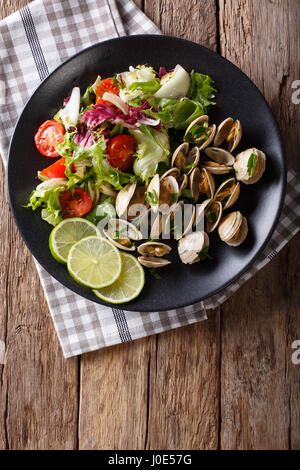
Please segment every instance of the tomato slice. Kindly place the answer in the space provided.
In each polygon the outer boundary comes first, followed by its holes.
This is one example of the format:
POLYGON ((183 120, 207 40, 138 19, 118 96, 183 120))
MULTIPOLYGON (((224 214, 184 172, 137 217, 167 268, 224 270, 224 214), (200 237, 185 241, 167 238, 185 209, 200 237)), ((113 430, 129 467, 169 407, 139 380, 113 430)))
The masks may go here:
POLYGON ((97 87, 96 92, 96 104, 103 103, 107 104, 111 106, 115 106, 112 103, 105 101, 102 100, 102 95, 106 92, 112 93, 116 95, 119 95, 119 87, 116 81, 117 80, 115 80, 111 78, 106 78, 108 79, 103 79, 97 87))
POLYGON ((121 135, 117 135, 113 137, 109 141, 107 150, 109 163, 111 166, 120 170, 125 170, 131 167, 133 162, 133 155, 135 151, 136 144, 134 139, 132 136, 125 134, 121 135))
POLYGON ((86 191, 80 188, 74 188, 73 195, 70 190, 66 190, 60 197, 60 203, 62 211, 63 218, 80 217, 88 213, 92 208, 92 200, 90 194, 86 191))
MULTIPOLYGON (((66 160, 65 158, 61 158, 54 163, 41 171, 40 173, 48 178, 65 178, 66 163, 65 165, 66 160)), ((72 162, 71 166, 71 170, 73 173, 74 169, 74 165, 72 162)))
POLYGON ((39 128, 35 136, 35 142, 37 147, 41 154, 48 157, 56 157, 60 154, 56 151, 55 146, 58 143, 63 141, 65 132, 66 132, 64 126, 60 123, 54 120, 48 120, 43 123, 39 128))

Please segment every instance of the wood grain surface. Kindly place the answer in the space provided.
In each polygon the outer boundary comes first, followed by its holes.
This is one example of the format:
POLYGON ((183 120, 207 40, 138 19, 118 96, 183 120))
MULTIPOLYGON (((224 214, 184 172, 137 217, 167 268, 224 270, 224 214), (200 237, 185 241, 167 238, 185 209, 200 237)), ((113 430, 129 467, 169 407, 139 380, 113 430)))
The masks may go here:
MULTIPOLYGON (((10 214, 5 185, 1 185, 0 306, 0 340, 5 341, 7 350, 5 366, 0 364, 0 449, 300 449, 300 366, 291 364, 292 342, 300 337, 299 302, 300 275, 299 235, 284 250, 219 309, 210 313, 208 321, 155 336, 66 360, 64 360, 31 256, 21 239, 10 214)), ((292 82, 300 78, 299 0, 135 0, 164 33, 192 40, 218 51, 243 69, 263 92, 272 108, 283 132, 289 164, 300 173, 299 148, 300 107, 291 102, 292 82)), ((29 2, 25 0, 0 1, 0 17, 6 16, 29 2)), ((1 165, 1 179, 5 181, 4 169, 1 165)))

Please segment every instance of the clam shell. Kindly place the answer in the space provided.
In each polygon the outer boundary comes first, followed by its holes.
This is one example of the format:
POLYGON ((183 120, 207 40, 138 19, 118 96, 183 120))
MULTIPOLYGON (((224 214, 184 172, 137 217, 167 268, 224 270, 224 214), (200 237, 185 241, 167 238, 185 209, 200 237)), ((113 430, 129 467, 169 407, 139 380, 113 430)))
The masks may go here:
POLYGON ((166 171, 160 178, 160 180, 161 180, 168 176, 172 176, 176 179, 179 180, 181 173, 179 169, 175 167, 173 167, 166 171))
POLYGON ((261 177, 265 170, 266 158, 265 153, 255 148, 251 148, 244 151, 237 155, 234 165, 234 168, 236 172, 236 179, 246 184, 253 184, 257 182, 261 177), (253 172, 252 176, 249 175, 248 170, 248 161, 252 154, 257 155, 256 163, 253 172))
POLYGON ((138 247, 138 253, 143 256, 148 256, 161 257, 169 253, 171 253, 170 252, 172 248, 169 246, 163 243, 159 242, 153 242, 149 241, 142 244, 138 247))
POLYGON ((108 183, 102 183, 102 184, 99 189, 101 193, 109 197, 114 197, 116 198, 118 193, 115 191, 113 189, 108 183))
POLYGON ((236 178, 229 178, 229 179, 221 184, 215 194, 215 200, 218 201, 222 202, 224 211, 226 209, 227 209, 233 205, 237 200, 239 196, 240 192, 240 184, 236 182, 236 178), (220 194, 225 191, 228 186, 231 191, 229 195, 224 197, 220 194), (233 189, 230 188, 233 187, 233 189), (226 201, 225 203, 223 202, 226 201))
POLYGON ((150 268, 157 268, 166 266, 172 263, 168 260, 163 258, 153 257, 148 257, 140 256, 139 258, 138 256, 138 261, 144 266, 150 268))
POLYGON ((115 206, 117 215, 120 217, 124 214, 126 213, 129 204, 131 199, 132 198, 136 188, 137 183, 135 182, 131 184, 128 184, 121 190, 119 192, 116 199, 116 204, 115 206))
MULTIPOLYGON (((103 232, 107 239, 115 246, 119 249, 126 251, 135 251, 136 248, 135 245, 129 246, 123 245, 113 238, 112 234, 106 229, 104 229, 103 232)), ((125 238, 124 241, 126 240, 125 238)))
POLYGON ((163 226, 163 217, 161 213, 158 213, 152 225, 150 233, 150 239, 158 239, 160 236, 162 232, 163 226))
POLYGON ((176 150, 175 150, 171 159, 171 165, 172 169, 174 167, 178 168, 181 172, 184 172, 184 170, 187 164, 186 162, 186 158, 189 150, 189 144, 185 142, 178 146, 176 150))
POLYGON ((151 207, 154 212, 158 212, 157 211, 159 207, 160 187, 160 179, 159 174, 156 174, 152 179, 149 184, 146 191, 146 194, 149 198, 150 194, 155 197, 153 197, 149 199, 149 203, 151 207))
POLYGON ((206 168, 202 168, 200 171, 201 175, 201 179, 199 183, 199 190, 200 194, 206 194, 208 198, 212 198, 214 197, 215 189, 215 182, 213 177, 211 173, 208 172, 206 168), (208 191, 204 192, 205 188, 208 187, 208 191))
POLYGON ((108 224, 110 234, 111 233, 120 232, 120 235, 124 235, 125 237, 135 241, 142 240, 142 234, 133 223, 128 222, 128 221, 123 219, 111 218, 108 224))
POLYGON ((179 195, 179 186, 177 180, 172 176, 168 176, 160 181, 159 202, 159 206, 162 213, 166 213, 169 211, 169 207, 173 205, 172 204, 177 202, 179 195))
POLYGON ((207 147, 204 151, 207 156, 212 160, 220 164, 224 164, 228 166, 232 166, 235 162, 235 160, 232 154, 226 150, 221 148, 213 147, 207 147))
POLYGON ((237 246, 241 244, 245 239, 247 235, 248 231, 248 226, 246 218, 242 216, 242 215, 239 211, 235 211, 226 215, 221 221, 218 228, 219 235, 222 241, 226 243, 231 246, 237 246))
POLYGON ((188 152, 186 159, 186 166, 184 170, 184 171, 187 175, 191 174, 191 173, 196 166, 198 165, 200 157, 200 151, 198 147, 194 147, 193 149, 188 152), (190 166, 192 167, 187 169, 187 167, 190 167, 190 166))
POLYGON ((213 232, 217 227, 222 217, 223 209, 222 203, 218 201, 212 201, 212 202, 209 206, 205 212, 206 220, 205 218, 206 224, 206 232, 209 233, 213 232), (211 211, 212 210, 217 212, 217 219, 214 221, 210 221, 207 215, 209 211, 211 211))
POLYGON ((180 197, 182 193, 186 188, 188 184, 188 175, 183 173, 178 180, 179 188, 179 197, 180 197))
POLYGON ((203 249, 205 243, 205 239, 204 232, 199 231, 193 232, 180 239, 178 246, 178 253, 182 262, 185 264, 192 264, 199 261, 199 254, 203 249))
POLYGON ((217 147, 221 145, 227 137, 231 130, 234 124, 234 119, 230 117, 221 122, 217 129, 216 134, 214 140, 214 147, 217 147))
POLYGON ((233 152, 236 148, 240 142, 242 135, 242 126, 239 120, 236 120, 229 134, 226 139, 228 142, 228 150, 229 152, 233 152))
POLYGON ((201 175, 200 170, 197 166, 196 168, 194 168, 190 175, 189 182, 189 187, 191 191, 194 201, 197 202, 199 198, 200 192, 199 188, 199 184, 201 180, 201 175))
MULTIPOLYGON (((205 140, 201 140, 198 144, 197 140, 195 140, 195 143, 199 149, 200 150, 201 150, 208 146, 213 141, 216 131, 216 125, 212 125, 208 127, 210 131, 209 137, 205 140)), ((192 128, 196 125, 200 126, 209 121, 209 118, 206 114, 195 119, 188 127, 185 133, 185 136, 190 132, 192 128)))
POLYGON ((202 231, 204 227, 204 217, 206 210, 208 210, 209 207, 213 201, 213 199, 208 199, 204 201, 201 204, 197 205, 196 209, 196 213, 194 222, 194 226, 196 226, 197 230, 198 230, 202 231), (203 226, 201 227, 197 227, 200 225, 201 221, 201 218, 203 222, 203 226))

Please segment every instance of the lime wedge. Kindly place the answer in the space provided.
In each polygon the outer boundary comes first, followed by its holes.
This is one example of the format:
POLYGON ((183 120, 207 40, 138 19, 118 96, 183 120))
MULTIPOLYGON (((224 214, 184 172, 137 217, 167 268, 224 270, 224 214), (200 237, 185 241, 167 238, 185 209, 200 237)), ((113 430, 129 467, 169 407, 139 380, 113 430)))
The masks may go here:
POLYGON ((87 220, 80 218, 69 218, 64 220, 53 229, 50 235, 49 240, 49 246, 52 256, 58 261, 62 263, 67 263, 67 258, 70 250, 73 245, 80 240, 89 236, 100 236, 100 233, 97 227, 92 223, 87 220))
POLYGON ((120 275, 122 263, 120 254, 117 248, 112 245, 109 241, 103 238, 95 236, 91 236, 83 239, 73 245, 69 252, 67 263, 68 270, 72 277, 78 282, 90 288, 100 288, 105 287, 115 282, 120 275))
POLYGON ((126 253, 121 253, 122 265, 121 273, 118 279, 111 285, 107 287, 99 289, 93 291, 99 298, 109 303, 117 304, 131 301, 138 296, 144 287, 145 277, 143 268, 135 257, 126 253))

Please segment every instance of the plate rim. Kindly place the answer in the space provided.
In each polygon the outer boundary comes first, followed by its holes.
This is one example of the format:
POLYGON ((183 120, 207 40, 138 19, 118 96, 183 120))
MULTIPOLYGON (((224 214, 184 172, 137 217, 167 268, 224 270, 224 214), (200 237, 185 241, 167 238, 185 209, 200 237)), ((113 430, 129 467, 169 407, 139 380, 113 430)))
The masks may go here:
MULTIPOLYGON (((233 67, 254 87, 265 103, 273 120, 274 126, 279 139, 282 169, 280 200, 272 225, 262 244, 250 261, 233 277, 228 281, 221 284, 221 286, 213 290, 208 294, 201 297, 196 303, 188 304, 185 302, 171 305, 163 310, 154 310, 160 312, 183 308, 192 305, 196 305, 201 302, 216 295, 238 280, 255 262, 270 240, 277 226, 283 208, 287 185, 287 165, 285 149, 281 132, 279 125, 269 104, 263 94, 252 80, 235 64, 217 52, 202 45, 189 40, 162 34, 138 34, 140 35, 122 36, 95 43, 79 51, 71 56, 52 70, 50 74, 38 84, 24 105, 15 125, 10 142, 8 152, 8 158, 6 168, 6 182, 9 204, 15 223, 22 238, 26 246, 36 262, 40 264, 47 273, 66 288, 71 290, 75 294, 97 304, 112 308, 112 304, 107 303, 97 298, 93 300, 87 295, 75 291, 70 287, 50 273, 47 267, 34 256, 24 235, 16 215, 12 198, 11 186, 9 177, 11 165, 11 151, 16 131, 21 120, 24 112, 33 97, 42 86, 60 69, 77 57, 94 48, 120 41, 129 41, 139 39, 165 39, 183 43, 199 47, 218 57, 220 60, 228 63, 233 67)), ((118 304, 118 308, 130 311, 137 312, 131 307, 130 303, 118 304)), ((139 306, 139 312, 147 312, 150 310, 139 306)))

